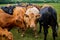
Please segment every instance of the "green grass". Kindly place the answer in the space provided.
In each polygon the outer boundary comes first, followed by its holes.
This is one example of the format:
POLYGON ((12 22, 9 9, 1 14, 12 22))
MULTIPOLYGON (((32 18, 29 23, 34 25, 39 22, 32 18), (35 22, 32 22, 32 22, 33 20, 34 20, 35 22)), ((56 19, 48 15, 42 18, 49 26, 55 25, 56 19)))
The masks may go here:
MULTIPOLYGON (((21 33, 22 32, 18 33, 16 28, 14 28, 10 31, 13 33, 14 40, 43 40, 44 38, 43 30, 42 29, 42 33, 37 35, 40 36, 36 39, 33 34, 33 31, 31 30, 27 30, 25 34, 25 37, 21 37, 21 35, 20 37, 21 33)), ((56 9, 57 13, 58 22, 60 25, 60 3, 47 3, 47 4, 51 5, 56 9)), ((49 28, 47 38, 47 40, 53 40, 52 36, 52 32, 51 28, 49 28)), ((56 39, 56 40, 60 40, 60 27, 59 25, 58 36, 56 39)), ((37 5, 42 5, 46 3, 40 3, 40 4, 37 5)), ((1 4, 1 6, 7 5, 5 4, 1 4)), ((38 26, 38 30, 37 31, 39 30, 39 24, 38 26)))

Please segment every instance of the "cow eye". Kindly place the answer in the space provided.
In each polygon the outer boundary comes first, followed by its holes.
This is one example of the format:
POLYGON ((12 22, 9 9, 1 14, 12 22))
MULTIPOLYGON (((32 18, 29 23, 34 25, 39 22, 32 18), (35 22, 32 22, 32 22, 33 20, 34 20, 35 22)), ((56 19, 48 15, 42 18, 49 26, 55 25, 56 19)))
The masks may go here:
POLYGON ((27 14, 26 17, 29 17, 27 14))
POLYGON ((40 18, 40 15, 36 15, 36 18, 40 18))
POLYGON ((38 17, 37 15, 36 17, 38 17))
POLYGON ((25 15, 26 17, 30 17, 26 14, 25 15))

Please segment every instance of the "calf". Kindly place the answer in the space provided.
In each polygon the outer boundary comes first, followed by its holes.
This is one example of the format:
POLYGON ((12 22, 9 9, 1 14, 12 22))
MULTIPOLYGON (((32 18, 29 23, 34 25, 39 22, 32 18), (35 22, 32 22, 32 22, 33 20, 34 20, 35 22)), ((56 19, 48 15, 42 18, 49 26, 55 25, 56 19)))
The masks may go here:
POLYGON ((1 8, 3 11, 11 15, 13 15, 13 10, 15 7, 16 6, 7 5, 9 6, 1 7, 1 8))
POLYGON ((24 20, 26 24, 27 28, 33 28, 34 34, 35 32, 35 37, 37 37, 37 20, 40 16, 39 11, 36 7, 30 7, 32 8, 28 8, 24 16, 24 20))
MULTIPOLYGON (((24 31, 25 30, 24 19, 24 13, 26 12, 26 8, 18 6, 16 6, 13 10, 12 14, 13 13, 12 15, 11 15, 7 13, 2 9, 0 9, 0 28, 1 26, 4 30, 5 28, 9 30, 13 28, 15 26, 20 28, 24 31)), ((11 9, 11 11, 12 11, 12 10, 11 9)))
POLYGON ((53 34, 53 40, 55 40, 55 38, 57 35, 57 30, 58 26, 56 25, 58 25, 57 20, 57 14, 55 10, 56 9, 52 9, 54 8, 48 5, 43 5, 43 6, 40 10, 41 18, 39 20, 40 27, 40 31, 39 31, 40 33, 43 25, 44 33, 44 40, 46 40, 47 34, 48 34, 48 30, 49 26, 51 26, 53 34))
MULTIPOLYGON (((15 6, 15 8, 13 8, 13 12, 12 13, 14 14, 11 15, 3 10, 4 9, 0 9, 0 28, 1 26, 4 30, 5 28, 8 29, 10 31, 14 26, 19 27, 17 28, 22 29, 23 33, 22 31, 22 37, 24 34, 25 29, 26 25, 25 27, 24 16, 25 11, 26 13, 26 8, 25 7, 15 6)), ((9 8, 10 8, 10 7, 9 6, 9 8)), ((7 9, 8 9, 8 8, 7 7, 7 9)), ((6 9, 6 11, 7 11, 7 10, 6 9)), ((11 11, 12 11, 12 10, 11 9, 11 11)))
MULTIPOLYGON (((23 37, 24 35, 25 29, 26 31, 26 26, 24 20, 24 15, 26 11, 26 9, 27 8, 18 6, 15 10, 14 13, 18 13, 17 16, 17 18, 14 22, 15 26, 17 26, 20 30, 21 28, 22 32, 21 36, 23 37)), ((19 30, 18 31, 19 33, 19 30)))

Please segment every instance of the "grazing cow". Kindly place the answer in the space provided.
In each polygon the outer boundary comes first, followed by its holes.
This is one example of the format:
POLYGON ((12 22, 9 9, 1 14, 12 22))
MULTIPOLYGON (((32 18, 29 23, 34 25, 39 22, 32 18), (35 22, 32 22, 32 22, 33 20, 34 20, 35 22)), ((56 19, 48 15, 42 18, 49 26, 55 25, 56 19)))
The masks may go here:
MULTIPOLYGON (((14 26, 16 26, 24 30, 22 31, 24 31, 25 27, 24 23, 25 25, 24 20, 24 13, 26 12, 26 8, 25 7, 15 6, 17 7, 13 8, 13 12, 12 13, 14 14, 10 15, 11 14, 7 13, 2 9, 0 9, 0 27, 5 28, 7 28, 9 30, 14 26)), ((8 8, 10 8, 9 6, 8 8)), ((11 11, 12 11, 12 10, 11 9, 11 11)))
MULTIPOLYGON (((24 20, 24 15, 26 11, 26 8, 24 7, 19 7, 21 6, 17 7, 16 11, 14 12, 16 13, 20 13, 16 16, 18 16, 15 22, 13 23, 20 28, 21 30, 22 28, 22 36, 21 34, 22 38, 24 35, 25 29, 26 31, 26 26, 24 20)), ((19 30, 18 29, 18 31, 19 31, 19 30)))
POLYGON ((31 7, 29 8, 28 8, 24 16, 24 20, 26 24, 27 28, 33 28, 34 34, 35 32, 35 37, 37 37, 37 20, 40 16, 39 11, 36 7, 31 7))
POLYGON ((24 13, 26 12, 26 8, 23 7, 20 7, 20 6, 15 6, 15 7, 10 6, 6 8, 4 7, 0 9, 0 27, 2 27, 2 28, 7 28, 9 31, 15 25, 21 27, 21 28, 25 28, 23 27, 24 26, 24 21, 23 20, 24 19, 24 13), (12 13, 12 15, 10 15, 10 12, 12 13), (8 8, 9 10, 7 10, 8 8), (9 11, 11 11, 9 12, 9 11), (6 9, 6 10, 5 10, 6 9))
POLYGON ((16 6, 11 6, 9 3, 7 6, 3 7, 0 8, 4 10, 4 12, 5 12, 11 15, 13 14, 13 10, 15 7, 16 6))
POLYGON ((8 7, 2 7, 1 10, 2 8, 5 12, 10 14, 10 15, 14 14, 12 13, 14 8, 16 8, 14 6, 10 6, 8 7))
POLYGON ((2 29, 0 26, 0 37, 2 37, 2 39, 3 40, 7 39, 8 40, 13 40, 13 36, 11 32, 10 31, 9 33, 7 29, 2 29), (4 39, 3 38, 4 36, 6 38, 4 39))
POLYGON ((40 33, 43 25, 44 33, 44 40, 46 40, 47 35, 48 33, 48 29, 50 25, 52 29, 53 34, 52 32, 53 36, 53 40, 55 40, 55 38, 57 35, 57 30, 58 26, 57 21, 57 15, 56 10, 52 7, 48 5, 44 4, 46 5, 42 5, 44 6, 40 9, 40 12, 41 16, 39 20, 40 27, 40 31, 39 31, 40 33))
POLYGON ((8 27, 16 18, 17 13, 13 13, 13 15, 11 15, 7 13, 2 9, 0 9, 0 27, 4 28, 8 28, 8 27))

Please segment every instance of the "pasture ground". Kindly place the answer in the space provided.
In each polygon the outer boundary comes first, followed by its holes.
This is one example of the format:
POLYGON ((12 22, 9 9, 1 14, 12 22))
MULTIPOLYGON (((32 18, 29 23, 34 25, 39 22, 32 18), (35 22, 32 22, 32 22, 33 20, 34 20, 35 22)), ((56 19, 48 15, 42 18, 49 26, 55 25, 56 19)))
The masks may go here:
MULTIPOLYGON (((20 37, 21 33, 22 32, 18 33, 16 28, 14 28, 10 31, 13 33, 14 39, 15 40, 43 40, 44 38, 43 30, 42 28, 42 33, 38 34, 39 37, 36 39, 33 34, 33 31, 30 29, 26 31, 25 36, 26 37, 21 37, 21 35, 20 37)), ((60 3, 36 3, 39 5, 47 4, 51 5, 56 9, 57 13, 58 22, 59 26, 58 33, 58 38, 57 36, 56 40, 60 40, 60 3)), ((49 28, 48 33, 47 40, 53 40, 52 35, 52 30, 53 29, 49 28)), ((0 6, 5 6, 7 4, 0 4, 0 6)), ((39 25, 38 23, 38 27, 37 31, 39 31, 39 25)))

